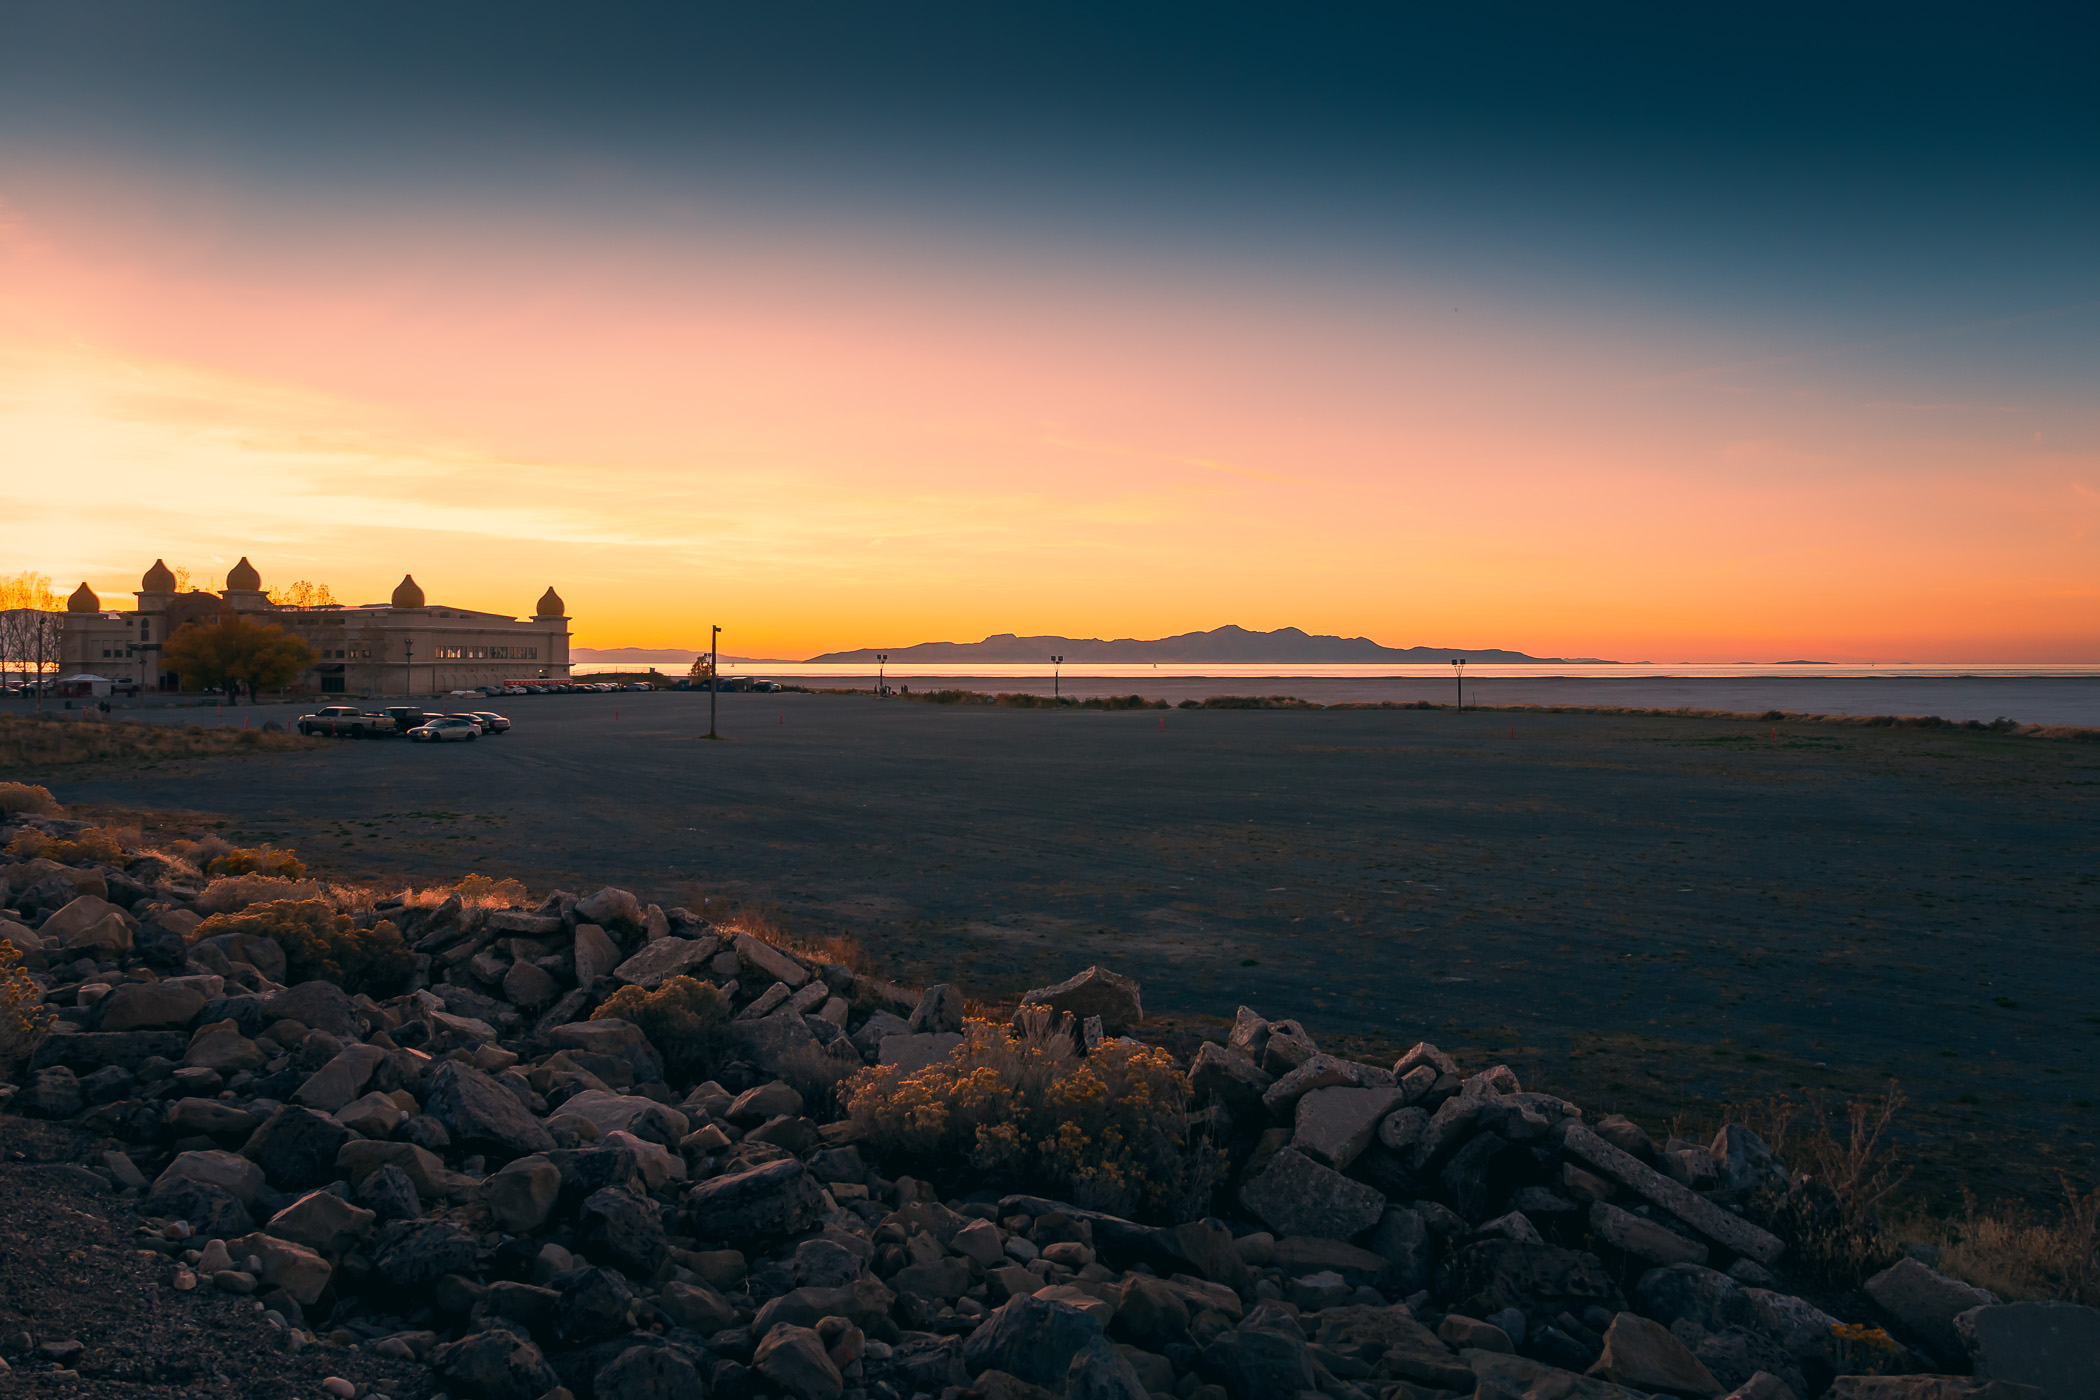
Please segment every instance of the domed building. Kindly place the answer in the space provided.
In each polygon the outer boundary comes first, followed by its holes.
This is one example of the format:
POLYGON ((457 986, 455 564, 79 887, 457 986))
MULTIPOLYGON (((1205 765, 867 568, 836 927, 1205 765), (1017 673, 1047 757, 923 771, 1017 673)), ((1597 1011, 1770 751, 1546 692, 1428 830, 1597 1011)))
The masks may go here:
POLYGON ((180 628, 241 619, 280 626, 304 638, 318 654, 299 687, 317 694, 426 695, 456 689, 567 679, 570 673, 568 619, 558 593, 550 586, 526 619, 427 601, 423 589, 407 574, 386 603, 300 606, 272 602, 257 568, 244 556, 227 574, 223 591, 180 590, 174 572, 160 559, 142 577, 133 611, 106 609, 86 582, 70 596, 63 616, 59 674, 92 673, 124 689, 176 691, 181 678, 160 664, 162 646, 180 628))

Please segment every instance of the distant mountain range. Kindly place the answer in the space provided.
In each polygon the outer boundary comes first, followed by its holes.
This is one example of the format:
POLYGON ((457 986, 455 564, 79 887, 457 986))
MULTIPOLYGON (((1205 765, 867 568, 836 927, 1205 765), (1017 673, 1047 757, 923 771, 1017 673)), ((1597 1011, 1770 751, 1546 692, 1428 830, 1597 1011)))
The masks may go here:
MULTIPOLYGON (((571 660, 604 663, 644 663, 657 664, 670 662, 688 665, 698 656, 704 654, 706 648, 682 649, 627 647, 605 648, 570 647, 571 660)), ((777 659, 725 655, 720 658, 724 663, 770 662, 777 659)))
POLYGON ((999 634, 974 643, 930 642, 897 648, 865 648, 810 657, 812 663, 875 663, 878 652, 886 654, 891 665, 908 662, 1042 663, 1055 654, 1070 663, 1430 663, 1460 659, 1483 663, 1618 664, 1591 658, 1545 658, 1497 648, 1385 647, 1363 637, 1348 638, 1309 634, 1294 626, 1261 633, 1230 625, 1215 629, 1150 640, 1126 639, 1109 640, 999 634))

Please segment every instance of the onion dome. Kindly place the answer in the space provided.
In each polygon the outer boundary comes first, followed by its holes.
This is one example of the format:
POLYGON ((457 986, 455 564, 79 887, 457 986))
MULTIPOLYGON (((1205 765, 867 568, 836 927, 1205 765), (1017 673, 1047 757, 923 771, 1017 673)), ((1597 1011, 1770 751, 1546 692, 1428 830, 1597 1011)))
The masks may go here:
POLYGON ((68 597, 67 610, 71 613, 92 613, 101 611, 101 605, 98 597, 86 582, 82 582, 76 590, 68 597))
POLYGON ((261 591, 261 582, 259 574, 244 555, 237 565, 229 571, 226 580, 226 591, 261 591))
POLYGON ((173 593, 178 585, 174 574, 165 564, 163 560, 157 559, 155 563, 143 576, 140 591, 147 593, 173 593))
POLYGON ((563 616, 565 612, 565 604, 554 588, 550 585, 537 604, 535 615, 539 617, 556 617, 563 616))
POLYGON ((425 595, 411 575, 405 575, 403 580, 394 591, 391 598, 391 605, 396 608, 417 609, 425 606, 425 595))

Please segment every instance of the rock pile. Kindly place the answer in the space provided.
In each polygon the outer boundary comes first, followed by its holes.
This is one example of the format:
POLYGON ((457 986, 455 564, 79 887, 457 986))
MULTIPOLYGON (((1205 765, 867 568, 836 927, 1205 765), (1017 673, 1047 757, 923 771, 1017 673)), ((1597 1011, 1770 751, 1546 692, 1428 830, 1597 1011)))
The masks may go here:
MULTIPOLYGON (((10 1108, 74 1125, 102 1142, 88 1168, 136 1204, 140 1246, 167 1255, 171 1287, 251 1294, 289 1347, 359 1346, 426 1363, 447 1394, 496 1400, 989 1397, 1089 1400, 1342 1400, 1915 1397, 2029 1400, 2091 1396, 2096 1312, 1999 1301, 1908 1259, 1868 1284, 1878 1314, 1851 1326, 1786 1289, 1786 1244, 1756 1220, 1756 1202, 1812 1190, 1739 1124, 1707 1143, 1657 1142, 1623 1116, 1596 1120, 1498 1065, 1468 1072, 1430 1043, 1375 1066, 1322 1051, 1305 1025, 1241 1009, 1226 1041, 1203 1043, 1185 1063, 1192 1123, 1225 1164, 1210 1217, 1141 1223, 1055 1199, 977 1187, 967 1161, 923 1182, 866 1153, 827 1088, 865 1065, 923 1068, 962 1043, 962 1000, 946 985, 911 994, 613 889, 552 895, 533 908, 379 907, 415 949, 414 990, 380 1001, 320 980, 285 986, 286 950, 254 933, 195 940, 198 892, 141 869, 29 862, 0 869, 0 936, 22 950, 58 1022, 35 1050, 10 1108), (702 1077, 633 1021, 589 1016, 623 987, 658 988, 683 975, 726 993, 725 1048, 702 1077)), ((1023 999, 1060 1020, 1080 1053, 1143 1024, 1137 986, 1091 968, 1023 999)))

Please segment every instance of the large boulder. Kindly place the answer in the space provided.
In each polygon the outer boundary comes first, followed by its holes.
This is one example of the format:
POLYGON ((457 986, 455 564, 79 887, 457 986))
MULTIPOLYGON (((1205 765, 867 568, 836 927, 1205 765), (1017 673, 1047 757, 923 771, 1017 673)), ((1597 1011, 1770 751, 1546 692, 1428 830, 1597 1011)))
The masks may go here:
POLYGON ((1316 1379, 1305 1340, 1280 1331, 1261 1328, 1230 1331, 1219 1335, 1206 1346, 1200 1356, 1203 1373, 1216 1379, 1232 1400, 1270 1400, 1316 1390, 1316 1379))
POLYGON ((1189 1082, 1192 1095, 1200 1102, 1213 1099, 1224 1104, 1236 1114, 1246 1114, 1262 1106, 1262 1093, 1275 1081, 1248 1054, 1228 1046, 1206 1041, 1199 1049, 1189 1071, 1189 1082))
POLYGON ((559 1386, 559 1377, 532 1342, 503 1327, 491 1327, 435 1349, 428 1358, 429 1365, 450 1385, 486 1400, 537 1400, 559 1386))
POLYGON ((227 1077, 242 1070, 258 1070, 266 1061, 267 1057, 261 1047, 243 1034, 236 1020, 226 1019, 202 1027, 197 1031, 180 1057, 184 1066, 207 1068, 227 1077))
MULTIPOLYGON (((611 974, 617 981, 653 990, 671 977, 687 974, 713 957, 721 944, 712 935, 694 939, 668 937, 645 943, 637 953, 612 969, 611 974)), ((579 939, 579 968, 583 965, 580 950, 582 945, 579 939)))
POLYGON ((734 949, 741 964, 762 979, 758 985, 776 981, 784 983, 792 989, 800 988, 809 978, 809 972, 792 956, 770 944, 749 934, 740 934, 735 938, 734 949))
POLYGON ((584 922, 577 927, 573 945, 573 969, 579 988, 589 989, 600 977, 610 974, 622 961, 618 946, 600 926, 584 922))
POLYGON ((1377 1375, 1443 1389, 1462 1390, 1473 1383, 1472 1374, 1437 1336, 1413 1317, 1405 1306, 1377 1307, 1358 1305, 1330 1306, 1317 1314, 1316 1342, 1324 1348, 1371 1365, 1377 1375))
POLYGON ((237 1260, 253 1257, 259 1259, 262 1265, 260 1280, 265 1287, 282 1289, 303 1307, 314 1305, 328 1287, 333 1271, 332 1266, 315 1250, 303 1244, 267 1233, 254 1233, 227 1242, 228 1253, 237 1260))
POLYGON ((1436 1291, 1453 1312, 1481 1319, 1508 1308, 1543 1312, 1549 1317, 1564 1309, 1579 1314, 1592 1304, 1614 1309, 1619 1295, 1610 1272, 1596 1256, 1555 1246, 1489 1238, 1465 1245, 1449 1253, 1436 1268, 1436 1291))
POLYGON ((182 1061, 190 1038, 179 1032, 155 1031, 125 1032, 91 1032, 46 1035, 38 1044, 28 1065, 31 1071, 62 1066, 82 1075, 112 1065, 135 1071, 149 1058, 158 1057, 182 1061))
POLYGON ((294 1101, 327 1114, 333 1114, 359 1097, 377 1069, 387 1059, 387 1052, 380 1046, 358 1043, 347 1046, 305 1080, 292 1095, 294 1101))
POLYGON ((1633 1257, 1654 1265, 1685 1263, 1704 1265, 1708 1257, 1707 1247, 1645 1217, 1638 1216, 1603 1201, 1595 1201, 1590 1206, 1588 1223, 1592 1235, 1598 1240, 1633 1257))
POLYGON ((962 1045, 964 1037, 960 1033, 944 1032, 893 1034, 881 1040, 878 1049, 878 1064, 897 1067, 899 1078, 905 1078, 946 1059, 962 1045))
POLYGON ((162 1172, 153 1185, 155 1194, 170 1183, 180 1180, 194 1181, 227 1191, 245 1206, 253 1203, 266 1185, 265 1173, 253 1162, 236 1153, 216 1150, 182 1152, 162 1172))
POLYGON ((564 1101, 559 1109, 562 1114, 585 1118, 597 1128, 602 1138, 616 1132, 627 1132, 647 1142, 673 1148, 691 1129, 690 1121, 683 1113, 641 1095, 623 1095, 601 1090, 587 1090, 564 1101))
POLYGON ((304 1246, 324 1255, 339 1255, 370 1233, 376 1223, 376 1213, 355 1206, 329 1190, 313 1190, 273 1216, 264 1228, 266 1234, 304 1246))
POLYGON ((673 1346, 631 1346, 597 1371, 591 1383, 594 1400, 694 1400, 705 1393, 703 1378, 691 1359, 673 1346))
POLYGON ((518 1158, 486 1179, 482 1187, 482 1198, 498 1228, 510 1234, 528 1234, 540 1228, 551 1214, 559 1198, 561 1183, 561 1172, 542 1155, 518 1158))
POLYGON ((270 1022, 289 1019, 316 1030, 323 1030, 343 1041, 353 1041, 361 1038, 350 997, 336 983, 313 979, 268 995, 264 1003, 264 1012, 270 1022))
POLYGON ((447 1221, 412 1220, 391 1222, 381 1228, 371 1247, 372 1270, 387 1284, 398 1289, 413 1289, 432 1284, 445 1274, 470 1271, 475 1267, 478 1252, 475 1238, 460 1227, 447 1221))
POLYGON ((105 899, 91 894, 80 894, 51 915, 36 931, 48 947, 80 947, 105 946, 119 952, 129 952, 137 925, 130 915, 105 899))
POLYGON ((1396 1088, 1365 1088, 1334 1086, 1315 1089, 1298 1098, 1292 1147, 1338 1171, 1346 1170, 1369 1146, 1383 1117, 1400 1104, 1403 1092, 1396 1088))
POLYGON ((65 1119, 80 1113, 86 1104, 79 1080, 71 1069, 63 1066, 54 1066, 34 1071, 16 1099, 16 1104, 20 1111, 32 1116, 50 1119, 65 1119))
POLYGON ((1104 1338, 1096 1338, 1082 1347, 1069 1363, 1064 1385, 1065 1400, 1148 1400, 1148 1394, 1130 1359, 1104 1338))
POLYGON ((2100 1309, 2061 1302, 2026 1302, 1980 1306, 1958 1315, 1954 1326, 1968 1353, 1976 1378, 2034 1385, 2056 1400, 2100 1400, 2100 1309))
POLYGON ((1104 1335, 1101 1323, 1088 1313, 1070 1305, 1030 1295, 1013 1296, 982 1321, 963 1346, 963 1366, 972 1376, 987 1370, 998 1370, 1045 1388, 1061 1388, 1073 1358, 1089 1342, 1104 1335))
POLYGON ((798 1400, 840 1400, 844 1387, 840 1372, 830 1359, 822 1339, 814 1330, 785 1323, 774 1326, 761 1340, 754 1354, 752 1369, 781 1392, 798 1400))
POLYGON ((1907 1258, 1866 1280, 1865 1291, 1900 1329, 1913 1337, 1942 1365, 1952 1365, 1966 1358, 1966 1351, 1955 1327, 1955 1318, 1963 1312, 2000 1303, 1995 1295, 1941 1274, 1915 1258, 1907 1258))
POLYGON ((1347 1177, 1291 1147, 1276 1153, 1264 1171, 1240 1188, 1240 1202, 1278 1235, 1308 1235, 1346 1241, 1377 1224, 1387 1204, 1384 1196, 1374 1188, 1347 1177))
POLYGON ((609 1187, 593 1193, 584 1202, 578 1218, 580 1240, 585 1251, 595 1258, 618 1266, 639 1277, 652 1276, 669 1256, 671 1247, 656 1206, 650 1199, 623 1187, 609 1187))
POLYGON ((756 1240, 796 1233, 812 1226, 825 1210, 823 1191, 799 1160, 788 1158, 705 1181, 687 1194, 685 1209, 689 1233, 701 1239, 729 1241, 756 1240))
POLYGON ((200 1237, 224 1239, 248 1233, 253 1229, 253 1220, 243 1202, 231 1192, 220 1186, 187 1178, 164 1179, 157 1182, 141 1206, 141 1213, 159 1218, 185 1220, 200 1237))
POLYGON ((95 1014, 100 1029, 106 1032, 167 1029, 186 1027, 204 1007, 208 998, 194 986, 128 982, 116 987, 96 1005, 95 1014))
POLYGON ((289 1103, 280 1107, 251 1134, 241 1153, 256 1165, 279 1191, 303 1191, 324 1185, 336 1179, 338 1156, 354 1136, 351 1130, 330 1116, 289 1103))
POLYGON ((573 1345, 594 1342, 626 1330, 634 1294, 624 1277, 613 1268, 587 1267, 571 1271, 554 1279, 560 1295, 554 1310, 553 1332, 559 1340, 573 1345))
POLYGON ((1722 1386, 1670 1330, 1659 1323, 1629 1312, 1617 1313, 1605 1334, 1603 1352, 1588 1374, 1633 1388, 1688 1397, 1714 1397, 1722 1394, 1722 1386))
POLYGON ((557 1146, 551 1134, 510 1091, 481 1070, 451 1059, 439 1063, 428 1077, 423 1111, 443 1125, 455 1146, 493 1150, 507 1157, 550 1151, 557 1146))
POLYGON ((642 906, 635 896, 628 891, 608 886, 578 901, 574 908, 576 922, 602 925, 615 924, 632 929, 640 929, 643 917, 642 906))
POLYGON ((575 1050, 620 1060, 628 1066, 637 1082, 656 1082, 662 1080, 664 1072, 662 1057, 638 1026, 619 1018, 605 1018, 551 1027, 545 1034, 551 1048, 575 1050))
POLYGON ((1709 1332, 1718 1332, 1732 1326, 1757 1327, 1760 1321, 1759 1312, 1741 1286, 1727 1275, 1694 1263, 1678 1263, 1647 1270, 1635 1284, 1635 1298, 1642 1313, 1668 1326, 1684 1319, 1709 1332))
POLYGON ((1028 991, 1021 999, 1021 1005, 1043 1005, 1055 1012, 1069 1013, 1077 1023, 1098 1015, 1107 1034, 1120 1035, 1136 1027, 1143 1019, 1139 987, 1134 980, 1097 966, 1092 966, 1064 982, 1028 991))

